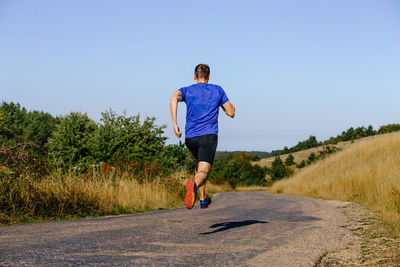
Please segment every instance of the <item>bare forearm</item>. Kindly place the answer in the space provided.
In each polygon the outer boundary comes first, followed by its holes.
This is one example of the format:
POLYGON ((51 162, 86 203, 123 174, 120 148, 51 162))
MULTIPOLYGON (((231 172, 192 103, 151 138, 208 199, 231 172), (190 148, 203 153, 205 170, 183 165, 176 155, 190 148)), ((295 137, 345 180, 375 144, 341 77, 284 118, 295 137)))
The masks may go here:
POLYGON ((179 138, 183 135, 182 134, 177 124, 177 112, 178 102, 182 100, 182 95, 180 91, 178 89, 173 95, 170 102, 170 111, 173 123, 174 132, 177 137, 179 138))
POLYGON ((224 109, 225 114, 232 118, 236 117, 235 116, 235 106, 228 101, 229 102, 227 102, 223 105, 222 106, 223 111, 224 109))
POLYGON ((173 96, 171 99, 170 104, 170 110, 171 116, 173 123, 173 125, 177 125, 177 110, 178 102, 177 98, 173 96))

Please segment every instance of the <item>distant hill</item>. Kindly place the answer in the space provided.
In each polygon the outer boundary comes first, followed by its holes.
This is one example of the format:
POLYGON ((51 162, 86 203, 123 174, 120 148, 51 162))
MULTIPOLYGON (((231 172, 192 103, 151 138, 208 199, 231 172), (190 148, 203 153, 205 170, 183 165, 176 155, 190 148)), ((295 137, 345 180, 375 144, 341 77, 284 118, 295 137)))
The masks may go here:
MULTIPOLYGON (((254 164, 257 164, 263 167, 271 167, 272 163, 274 160, 276 156, 279 156, 284 162, 286 159, 290 154, 294 156, 294 161, 296 164, 300 164, 303 160, 307 161, 307 160, 312 153, 318 155, 320 152, 325 150, 326 146, 318 146, 311 148, 302 150, 291 153, 283 154, 279 154, 279 155, 262 158, 258 161, 253 161, 254 164)), ((341 142, 335 145, 330 145, 330 147, 335 149, 336 150, 341 150, 346 147, 352 144, 352 142, 350 141, 344 141, 346 142, 341 142)), ((369 138, 371 137, 366 137, 368 138, 358 139, 353 142, 358 142, 369 138)), ((294 164, 291 168, 296 169, 294 164)))
POLYGON ((270 152, 263 152, 262 156, 258 156, 258 158, 254 158, 253 161, 259 161, 256 163, 262 166, 270 167, 275 156, 280 156, 284 161, 292 153, 297 163, 301 162, 302 160, 306 160, 311 153, 317 153, 324 150, 327 145, 339 150, 351 143, 357 140, 378 135, 399 131, 400 131, 400 124, 395 124, 382 125, 377 131, 373 129, 372 124, 367 127, 362 126, 357 128, 352 127, 343 132, 335 137, 331 137, 324 141, 318 141, 316 137, 311 135, 307 140, 299 141, 298 144, 290 148, 285 146, 282 150, 277 150, 270 152))

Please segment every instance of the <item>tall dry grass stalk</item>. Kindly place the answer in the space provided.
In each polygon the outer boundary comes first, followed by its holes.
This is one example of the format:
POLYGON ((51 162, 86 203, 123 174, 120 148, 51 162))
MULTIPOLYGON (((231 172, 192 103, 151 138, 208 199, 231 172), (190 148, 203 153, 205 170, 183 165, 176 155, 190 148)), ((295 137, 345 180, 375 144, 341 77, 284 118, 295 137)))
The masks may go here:
POLYGON ((10 183, 3 179, 0 186, 13 186, 6 197, 9 199, 7 208, 0 210, 0 222, 8 224, 34 220, 74 217, 80 217, 130 213, 182 206, 185 192, 183 181, 185 174, 183 170, 165 177, 157 177, 151 180, 141 182, 125 173, 118 175, 111 174, 106 177, 100 173, 95 173, 83 175, 72 172, 65 174, 57 173, 38 179, 24 177, 17 182, 10 183))
POLYGON ((400 133, 393 133, 391 134, 381 135, 355 144, 308 167, 294 176, 277 182, 268 190, 271 192, 313 197, 315 198, 332 199, 356 202, 366 206, 378 212, 382 217, 386 221, 392 226, 395 234, 400 236, 400 133))
MULTIPOLYGON (((85 174, 72 171, 66 174, 55 172, 48 176, 37 179, 26 176, 17 181, 0 179, 0 187, 11 186, 12 188, 6 197, 8 205, 0 209, 0 223, 6 224, 62 218, 78 218, 90 216, 112 215, 170 208, 175 207, 182 207, 184 203, 183 199, 186 192, 186 179, 192 176, 186 170, 179 170, 167 176, 161 176, 148 180, 139 179, 128 172, 117 173, 113 171, 106 173, 96 170, 85 174)), ((218 192, 233 190, 228 185, 215 185, 207 182, 207 193, 212 194, 218 192)))

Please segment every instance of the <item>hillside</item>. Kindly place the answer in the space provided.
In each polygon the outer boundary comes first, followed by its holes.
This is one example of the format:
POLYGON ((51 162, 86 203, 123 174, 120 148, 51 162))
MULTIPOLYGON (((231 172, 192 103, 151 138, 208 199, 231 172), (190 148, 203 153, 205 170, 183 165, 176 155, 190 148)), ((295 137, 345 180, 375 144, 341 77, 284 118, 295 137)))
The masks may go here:
POLYGON ((277 182, 271 187, 270 192, 337 200, 357 202, 372 209, 380 214, 384 220, 388 222, 393 228, 395 234, 400 237, 400 133, 392 133, 366 138, 358 141, 353 144, 345 144, 343 150, 333 154, 324 159, 306 167, 293 176, 277 182))
MULTIPOLYGON (((311 153, 313 153, 317 154, 325 149, 326 146, 320 146, 287 154, 283 154, 279 156, 283 161, 285 161, 287 157, 291 154, 294 156, 294 161, 298 164, 303 160, 307 161, 307 160, 311 153)), ((330 147, 334 147, 339 150, 341 150, 351 145, 361 143, 359 142, 364 142, 375 137, 366 137, 364 138, 356 139, 353 143, 350 141, 341 142, 337 144, 333 145, 329 145, 330 147)), ((271 167, 273 161, 274 161, 275 157, 273 156, 271 157, 264 158, 258 161, 254 161, 253 163, 259 165, 263 167, 271 167)))

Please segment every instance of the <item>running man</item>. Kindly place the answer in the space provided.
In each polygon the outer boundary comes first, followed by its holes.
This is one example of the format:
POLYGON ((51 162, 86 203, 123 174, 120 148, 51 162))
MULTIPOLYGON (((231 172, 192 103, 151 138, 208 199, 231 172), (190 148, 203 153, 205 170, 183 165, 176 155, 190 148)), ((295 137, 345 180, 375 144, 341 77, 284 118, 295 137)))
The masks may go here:
POLYGON ((185 134, 185 144, 197 161, 194 179, 187 179, 187 192, 185 198, 185 205, 187 209, 192 209, 194 205, 197 193, 198 191, 200 195, 200 205, 203 210, 210 205, 211 199, 205 194, 206 181, 212 165, 217 147, 218 137, 218 121, 219 107, 221 107, 228 116, 234 118, 235 114, 235 108, 230 102, 224 91, 220 86, 208 83, 210 76, 210 69, 208 65, 204 64, 200 64, 195 67, 194 76, 195 84, 180 89, 174 92, 170 102, 170 110, 172 118, 175 135, 180 138, 182 134, 177 124, 177 110, 178 102, 184 101, 187 106, 185 134))

